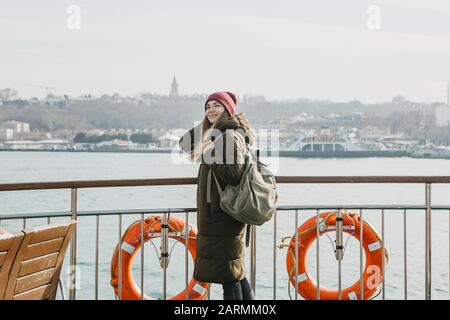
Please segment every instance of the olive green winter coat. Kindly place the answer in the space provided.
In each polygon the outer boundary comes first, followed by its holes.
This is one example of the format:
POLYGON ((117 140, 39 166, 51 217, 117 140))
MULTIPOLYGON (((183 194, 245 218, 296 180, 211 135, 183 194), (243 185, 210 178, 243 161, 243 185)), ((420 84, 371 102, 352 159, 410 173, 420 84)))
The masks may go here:
MULTIPOLYGON (((200 165, 198 173, 197 202, 197 222, 198 226, 197 247, 197 253, 194 270, 194 278, 198 281, 222 284, 226 282, 242 280, 244 276, 244 247, 243 238, 245 230, 245 225, 226 214, 220 207, 220 200, 216 184, 211 183, 211 203, 206 202, 208 171, 213 170, 223 190, 228 185, 238 185, 244 172, 244 168, 242 150, 238 150, 238 144, 234 141, 234 153, 233 164, 227 164, 230 160, 225 157, 225 151, 222 163, 215 162, 208 164, 203 161, 200 165)), ((228 129, 241 129, 248 133, 251 129, 249 122, 243 112, 230 117, 218 124, 217 129, 223 132, 228 129)), ((193 140, 194 130, 199 130, 198 126, 189 130, 180 140, 180 147, 187 152, 191 151, 195 144, 193 140), (190 144, 182 143, 189 140, 190 144)), ((226 144, 230 136, 229 131, 213 142, 216 148, 220 143, 226 144)), ((246 140, 250 143, 254 141, 246 140)), ((224 146, 222 150, 226 150, 224 146)))

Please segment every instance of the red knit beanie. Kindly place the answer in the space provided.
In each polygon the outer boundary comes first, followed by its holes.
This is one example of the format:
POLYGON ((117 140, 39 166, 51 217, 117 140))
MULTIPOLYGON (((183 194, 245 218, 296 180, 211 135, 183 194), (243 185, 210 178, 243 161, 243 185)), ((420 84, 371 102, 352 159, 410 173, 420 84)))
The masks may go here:
POLYGON ((233 93, 225 91, 220 91, 218 92, 212 93, 207 99, 205 103, 205 109, 206 111, 206 106, 209 101, 214 100, 215 100, 222 104, 231 116, 235 114, 236 104, 236 97, 233 93))

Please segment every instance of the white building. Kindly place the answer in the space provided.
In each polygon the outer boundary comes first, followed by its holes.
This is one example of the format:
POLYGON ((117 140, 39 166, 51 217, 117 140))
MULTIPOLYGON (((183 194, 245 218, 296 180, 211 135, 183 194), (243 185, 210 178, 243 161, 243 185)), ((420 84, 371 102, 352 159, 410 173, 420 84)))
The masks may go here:
POLYGON ((30 128, 30 124, 25 122, 11 121, 7 121, 0 125, 0 128, 11 129, 14 131, 14 135, 19 134, 29 133, 31 131, 30 128))
POLYGON ((447 126, 450 122, 450 106, 448 105, 441 105, 437 107, 436 106, 435 112, 436 122, 438 126, 447 126))
POLYGON ((167 133, 158 139, 159 143, 159 146, 162 148, 171 148, 177 145, 180 138, 180 137, 173 134, 167 133))
POLYGON ((14 133, 13 129, 5 128, 1 128, 0 126, 0 140, 12 140, 14 137, 14 133))

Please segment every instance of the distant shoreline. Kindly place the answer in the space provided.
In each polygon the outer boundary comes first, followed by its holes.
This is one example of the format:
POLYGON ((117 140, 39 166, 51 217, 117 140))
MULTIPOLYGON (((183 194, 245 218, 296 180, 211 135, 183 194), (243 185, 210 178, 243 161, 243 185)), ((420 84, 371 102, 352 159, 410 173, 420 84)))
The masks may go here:
MULTIPOLYGON (((287 158, 375 158, 403 158, 401 157, 424 159, 450 159, 450 154, 414 154, 403 151, 361 151, 339 152, 306 152, 284 151, 280 151, 277 155, 278 157, 287 158)), ((60 153, 64 152, 71 153, 141 153, 139 154, 147 153, 166 154, 174 152, 170 149, 146 150, 10 150, 0 149, 0 152, 56 152, 60 153)), ((273 157, 270 153, 267 157, 273 157)))
POLYGON ((173 151, 170 149, 150 150, 152 149, 146 150, 36 150, 32 149, 28 150, 10 150, 0 149, 0 152, 58 152, 79 153, 164 153, 162 154, 170 153, 173 151))

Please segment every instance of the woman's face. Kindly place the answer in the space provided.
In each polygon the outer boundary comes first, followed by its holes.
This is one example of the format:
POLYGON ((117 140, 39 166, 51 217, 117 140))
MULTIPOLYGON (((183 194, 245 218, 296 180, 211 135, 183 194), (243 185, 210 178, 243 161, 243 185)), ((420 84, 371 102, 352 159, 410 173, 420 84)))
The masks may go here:
POLYGON ((207 103, 205 112, 208 119, 211 124, 213 124, 216 120, 220 118, 220 117, 225 111, 225 110, 224 106, 219 103, 218 101, 212 100, 207 103))

